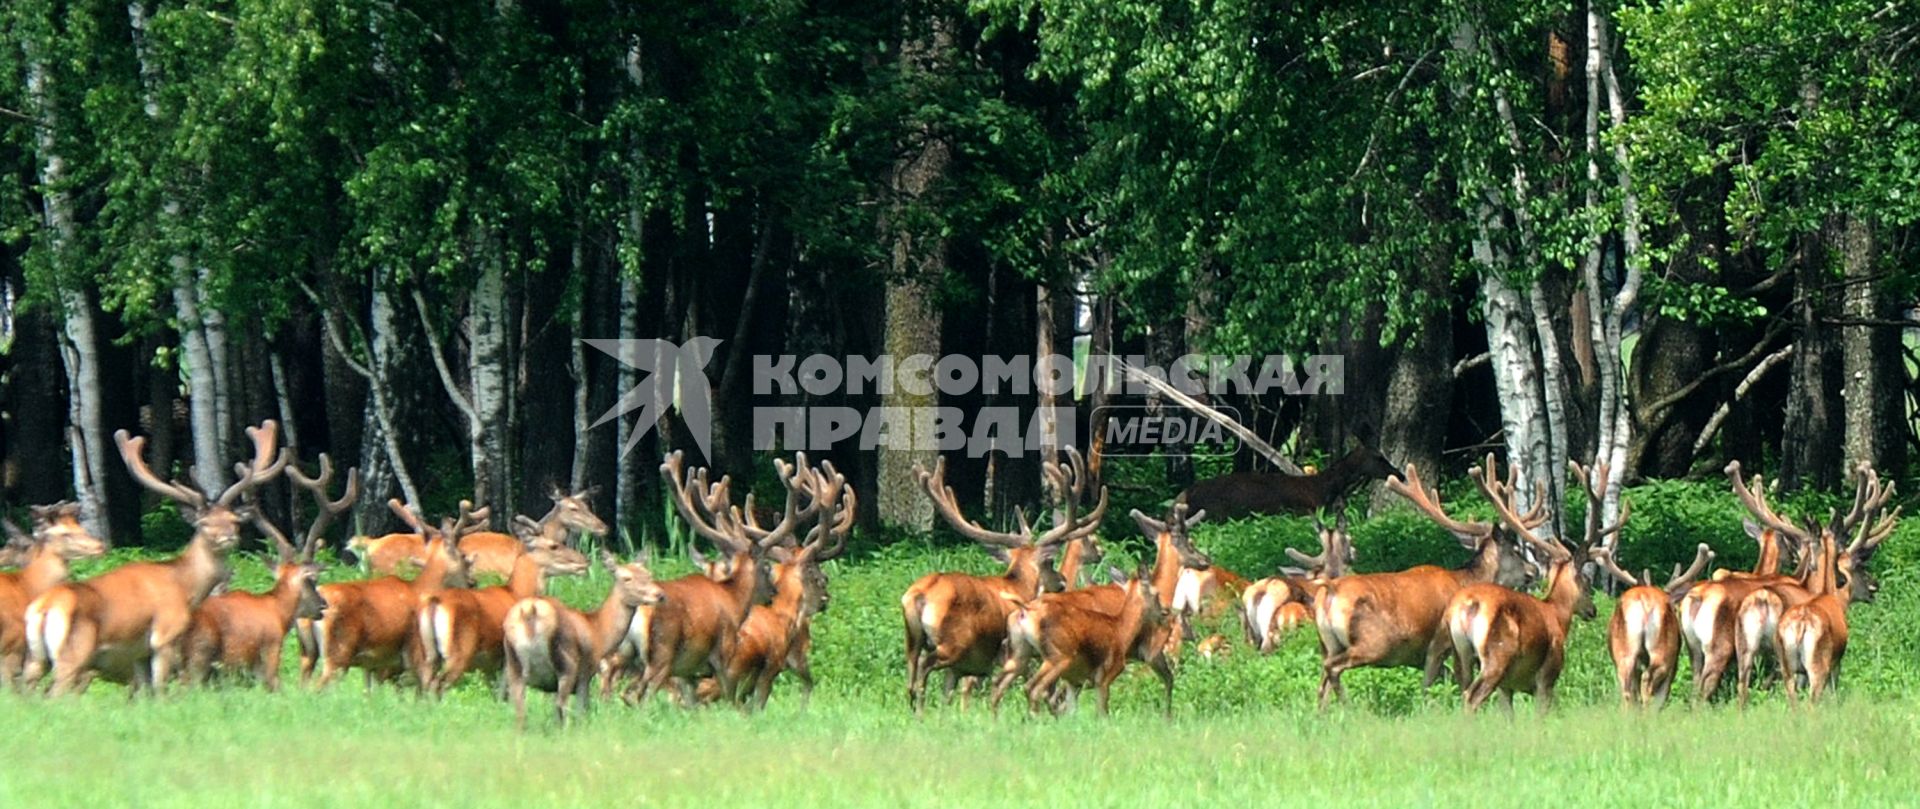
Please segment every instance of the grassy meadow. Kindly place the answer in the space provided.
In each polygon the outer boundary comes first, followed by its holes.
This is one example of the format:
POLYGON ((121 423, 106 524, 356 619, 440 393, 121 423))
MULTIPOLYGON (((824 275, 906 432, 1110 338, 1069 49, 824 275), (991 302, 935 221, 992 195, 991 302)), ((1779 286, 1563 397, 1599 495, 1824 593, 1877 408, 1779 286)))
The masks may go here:
MULTIPOLYGON (((1920 591, 1904 548, 1883 553, 1881 598, 1854 610, 1854 637, 1838 697, 1817 710, 1794 712, 1769 688, 1750 710, 1696 705, 1682 695, 1663 713, 1623 712, 1616 704, 1603 633, 1611 602, 1599 596, 1600 619, 1576 625, 1556 713, 1541 719, 1523 696, 1516 715, 1461 716, 1458 695, 1442 687, 1421 691, 1414 671, 1355 671, 1346 678, 1353 703, 1321 715, 1314 706, 1319 654, 1310 635, 1299 635, 1270 657, 1249 653, 1228 615, 1214 628, 1237 641, 1224 658, 1183 657, 1171 723, 1157 715, 1157 684, 1148 672, 1130 672, 1117 685, 1112 719, 1098 718, 1091 699, 1063 719, 1029 719, 1015 699, 997 721, 983 709, 938 706, 916 719, 905 710, 897 595, 918 575, 936 569, 988 571, 992 563, 975 548, 907 541, 829 563, 833 604, 817 621, 814 666, 820 685, 805 710, 784 679, 766 713, 747 717, 725 708, 686 712, 662 699, 640 709, 597 702, 587 719, 565 730, 555 727, 546 694, 531 694, 529 733, 521 737, 485 682, 471 678, 438 704, 389 687, 367 692, 356 674, 326 694, 293 687, 276 696, 241 684, 130 703, 116 686, 98 686, 83 698, 53 702, 0 694, 8 744, 0 774, 0 806, 519 806, 523 805, 834 806, 1011 805, 1015 806, 1382 805, 1800 805, 1837 798, 1843 805, 1911 805, 1920 793, 1920 701, 1910 695, 1920 660, 1920 591)), ((1272 520, 1207 527, 1196 538, 1222 563, 1251 573, 1307 527, 1302 520, 1272 520)), ((608 584, 598 568, 586 577, 559 581, 553 592, 578 606, 596 605, 608 584)), ((1395 551, 1366 531, 1390 529, 1390 519, 1355 526, 1363 561, 1390 567, 1395 551)), ((269 575, 257 559, 237 560, 236 586, 259 590, 269 575)), ((1108 541, 1109 561, 1126 565, 1145 543, 1120 536, 1108 541)), ((688 569, 676 554, 659 562, 663 576, 688 569)), ((354 578, 359 571, 339 566, 330 578, 354 578)), ((1684 666, 1675 695, 1691 690, 1684 666)), ((1738 534, 1714 540, 1733 551, 1738 534)))

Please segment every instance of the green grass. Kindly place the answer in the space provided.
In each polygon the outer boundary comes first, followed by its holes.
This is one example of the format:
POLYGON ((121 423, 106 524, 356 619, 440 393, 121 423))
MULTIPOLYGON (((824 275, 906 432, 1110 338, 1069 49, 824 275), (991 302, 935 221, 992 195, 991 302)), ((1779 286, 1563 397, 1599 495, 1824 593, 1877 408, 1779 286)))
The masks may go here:
MULTIPOLYGON (((0 776, 0 806, 291 806, 536 805, 801 806, 1430 805, 1796 805, 1838 799, 1841 805, 1910 805, 1920 793, 1920 702, 1910 696, 1920 649, 1920 602, 1912 570, 1886 570, 1880 603, 1855 608, 1855 635, 1839 697, 1815 711, 1790 712, 1770 690, 1749 711, 1677 701, 1664 713, 1623 713, 1615 704, 1602 620, 1576 625, 1556 713, 1540 719, 1523 697, 1517 715, 1461 716, 1458 696, 1441 687, 1422 692, 1413 671, 1356 671, 1347 678, 1353 703, 1323 715, 1314 709, 1317 652, 1311 638, 1298 635, 1271 657, 1248 654, 1241 643, 1223 660, 1186 659, 1181 668, 1173 722, 1157 716, 1157 683, 1142 671, 1121 678, 1111 719, 1097 717, 1090 699, 1065 719, 1028 719, 1016 704, 1002 718, 941 706, 916 719, 904 710, 897 596, 914 577, 933 569, 987 570, 991 563, 977 550, 906 543, 829 566, 835 600, 816 625, 815 670, 821 684, 805 712, 784 682, 766 713, 749 717, 722 708, 687 712, 660 701, 639 710, 603 703, 573 728, 555 728, 546 694, 532 695, 529 733, 514 733, 510 708, 493 700, 488 685, 472 678, 437 705, 396 689, 364 691, 356 675, 323 695, 292 687, 279 696, 240 686, 128 703, 118 687, 100 685, 83 698, 51 702, 0 695, 7 736, 0 776)), ((577 604, 594 604, 607 586, 604 572, 561 582, 556 594, 577 604)), ((264 584, 265 568, 243 559, 235 580, 248 589, 264 584)), ((1201 532, 1200 544, 1230 536, 1201 532)))

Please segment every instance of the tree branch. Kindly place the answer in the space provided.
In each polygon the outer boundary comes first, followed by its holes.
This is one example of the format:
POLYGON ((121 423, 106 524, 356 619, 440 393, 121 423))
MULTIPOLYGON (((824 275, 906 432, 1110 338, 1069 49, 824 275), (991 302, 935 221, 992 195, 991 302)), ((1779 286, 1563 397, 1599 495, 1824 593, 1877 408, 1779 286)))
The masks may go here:
POLYGON ((1731 399, 1720 404, 1712 415, 1693 445, 1692 454, 1697 457, 1705 448, 1730 412, 1731 406, 1745 396, 1754 384, 1774 367, 1791 356, 1794 346, 1790 344, 1761 360, 1742 380, 1736 388, 1731 399))
POLYGON ((434 365, 449 397, 467 420, 469 424, 478 424, 479 417, 471 401, 461 391, 446 362, 439 338, 433 327, 428 308, 423 295, 417 286, 410 290, 410 294, 420 318, 422 330, 426 335, 434 365))

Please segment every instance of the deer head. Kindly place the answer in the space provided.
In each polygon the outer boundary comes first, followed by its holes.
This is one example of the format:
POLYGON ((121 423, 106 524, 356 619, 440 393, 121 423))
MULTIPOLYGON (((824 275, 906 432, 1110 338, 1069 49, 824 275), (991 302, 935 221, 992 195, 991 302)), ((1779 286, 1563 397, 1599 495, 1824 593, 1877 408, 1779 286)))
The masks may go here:
POLYGON ((1090 511, 1081 511, 1089 479, 1084 458, 1077 450, 1069 446, 1062 451, 1069 458, 1066 466, 1052 458, 1043 463, 1043 476, 1060 519, 1042 533, 1031 525, 1022 511, 1016 510, 1017 532, 996 532, 964 517, 953 489, 945 484, 945 458, 938 458, 931 473, 917 463, 914 471, 938 513, 952 529, 982 545, 996 559, 1007 564, 1007 575, 1042 593, 1063 590, 1065 583, 1051 563, 1061 547, 1067 542, 1090 536, 1099 526, 1108 506, 1108 490, 1101 486, 1096 506, 1090 511))
POLYGON ((238 503, 246 493, 278 477, 291 460, 291 450, 276 451, 278 430, 276 421, 268 420, 257 427, 248 427, 246 431, 254 447, 253 458, 236 481, 211 502, 206 495, 187 483, 164 481, 150 469, 144 457, 145 437, 131 437, 126 430, 116 431, 114 437, 121 456, 133 478, 145 488, 177 503, 196 529, 192 542, 218 555, 229 553, 239 542, 241 525, 251 518, 238 503))
MULTIPOLYGON (((1418 510, 1453 535, 1460 544, 1476 554, 1476 558, 1491 566, 1492 582, 1514 589, 1526 588, 1533 577, 1530 567, 1511 531, 1502 531, 1498 522, 1469 521, 1456 519, 1447 514, 1437 490, 1421 481, 1416 465, 1408 464, 1404 476, 1389 478, 1387 488, 1404 497, 1418 510)), ((1522 523, 1530 530, 1544 524, 1548 517, 1541 502, 1536 502, 1535 508, 1522 517, 1522 523)), ((1489 452, 1488 465, 1493 461, 1489 452)))
POLYGON ((10 548, 14 546, 16 539, 23 540, 26 554, 21 557, 21 564, 30 561, 31 552, 36 545, 68 562, 103 555, 109 548, 107 541, 90 534, 80 522, 80 510, 77 503, 61 502, 47 506, 37 506, 30 509, 33 525, 31 536, 16 536, 19 532, 10 524, 6 525, 10 548))

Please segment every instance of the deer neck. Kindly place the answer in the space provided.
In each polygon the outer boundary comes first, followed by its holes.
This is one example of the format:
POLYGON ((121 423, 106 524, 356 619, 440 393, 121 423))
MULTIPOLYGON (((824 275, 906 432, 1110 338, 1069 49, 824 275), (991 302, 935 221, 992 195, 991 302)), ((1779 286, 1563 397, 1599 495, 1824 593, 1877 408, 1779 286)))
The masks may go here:
POLYGON ((424 566, 411 583, 414 593, 423 595, 437 593, 447 589, 453 574, 452 565, 446 560, 447 550, 436 543, 444 544, 445 540, 430 540, 425 543, 427 560, 424 566))
POLYGON ((1464 583, 1482 583, 1495 581, 1500 571, 1500 554, 1499 540, 1495 537, 1486 537, 1479 542, 1473 555, 1465 567, 1456 571, 1464 583))
POLYGON ((1779 544, 1775 534, 1772 529, 1767 529, 1760 532, 1758 557, 1753 570, 1753 574, 1766 576, 1777 575, 1780 567, 1780 555, 1779 544))
POLYGON ((175 581, 188 595, 190 605, 197 607, 208 595, 216 584, 225 577, 227 570, 224 555, 214 551, 204 534, 197 533, 186 549, 170 563, 175 581))
POLYGON ((1177 549, 1174 546, 1169 534, 1163 532, 1156 539, 1156 557, 1152 574, 1153 582, 1157 592, 1170 595, 1176 591, 1182 567, 1177 549))
POLYGON ((631 626, 638 608, 621 597, 621 593, 617 589, 608 594, 602 605, 589 616, 593 634, 594 658, 598 660, 606 657, 620 641, 624 639, 631 626))
POLYGON ((523 553, 516 558, 506 584, 508 591, 516 600, 523 599, 538 595, 543 591, 545 582, 545 569, 527 553, 523 553))
POLYGON ((296 565, 281 564, 277 567, 275 584, 268 594, 282 625, 290 624, 298 608, 302 588, 299 579, 300 568, 296 565))
POLYGON ((1039 595, 1041 583, 1040 561, 1035 554, 1021 558, 1015 558, 1003 576, 1012 592, 1022 600, 1031 600, 1039 595))
POLYGON ((758 583, 758 566, 750 553, 733 554, 731 561, 731 574, 722 583, 739 615, 743 618, 752 609, 755 593, 758 583))
POLYGON ((1086 540, 1082 539, 1076 539, 1068 542, 1062 552, 1058 569, 1068 589, 1072 589, 1076 583, 1082 562, 1086 540))
POLYGON ((768 608, 780 615, 796 618, 800 615, 805 586, 797 563, 787 563, 776 567, 773 576, 775 583, 775 595, 768 608))
POLYGON ((1366 459, 1358 448, 1345 455, 1324 472, 1302 478, 1313 483, 1321 496, 1320 502, 1325 504, 1363 479, 1362 469, 1366 459))
POLYGON ((1543 600, 1550 606, 1557 624, 1563 633, 1570 627, 1574 608, 1581 594, 1576 565, 1569 562, 1557 562, 1553 564, 1550 587, 1543 600))
POLYGON ((70 564, 66 558, 45 544, 41 544, 34 549, 33 556, 19 574, 23 586, 29 599, 36 597, 46 591, 68 580, 70 573, 70 564))

